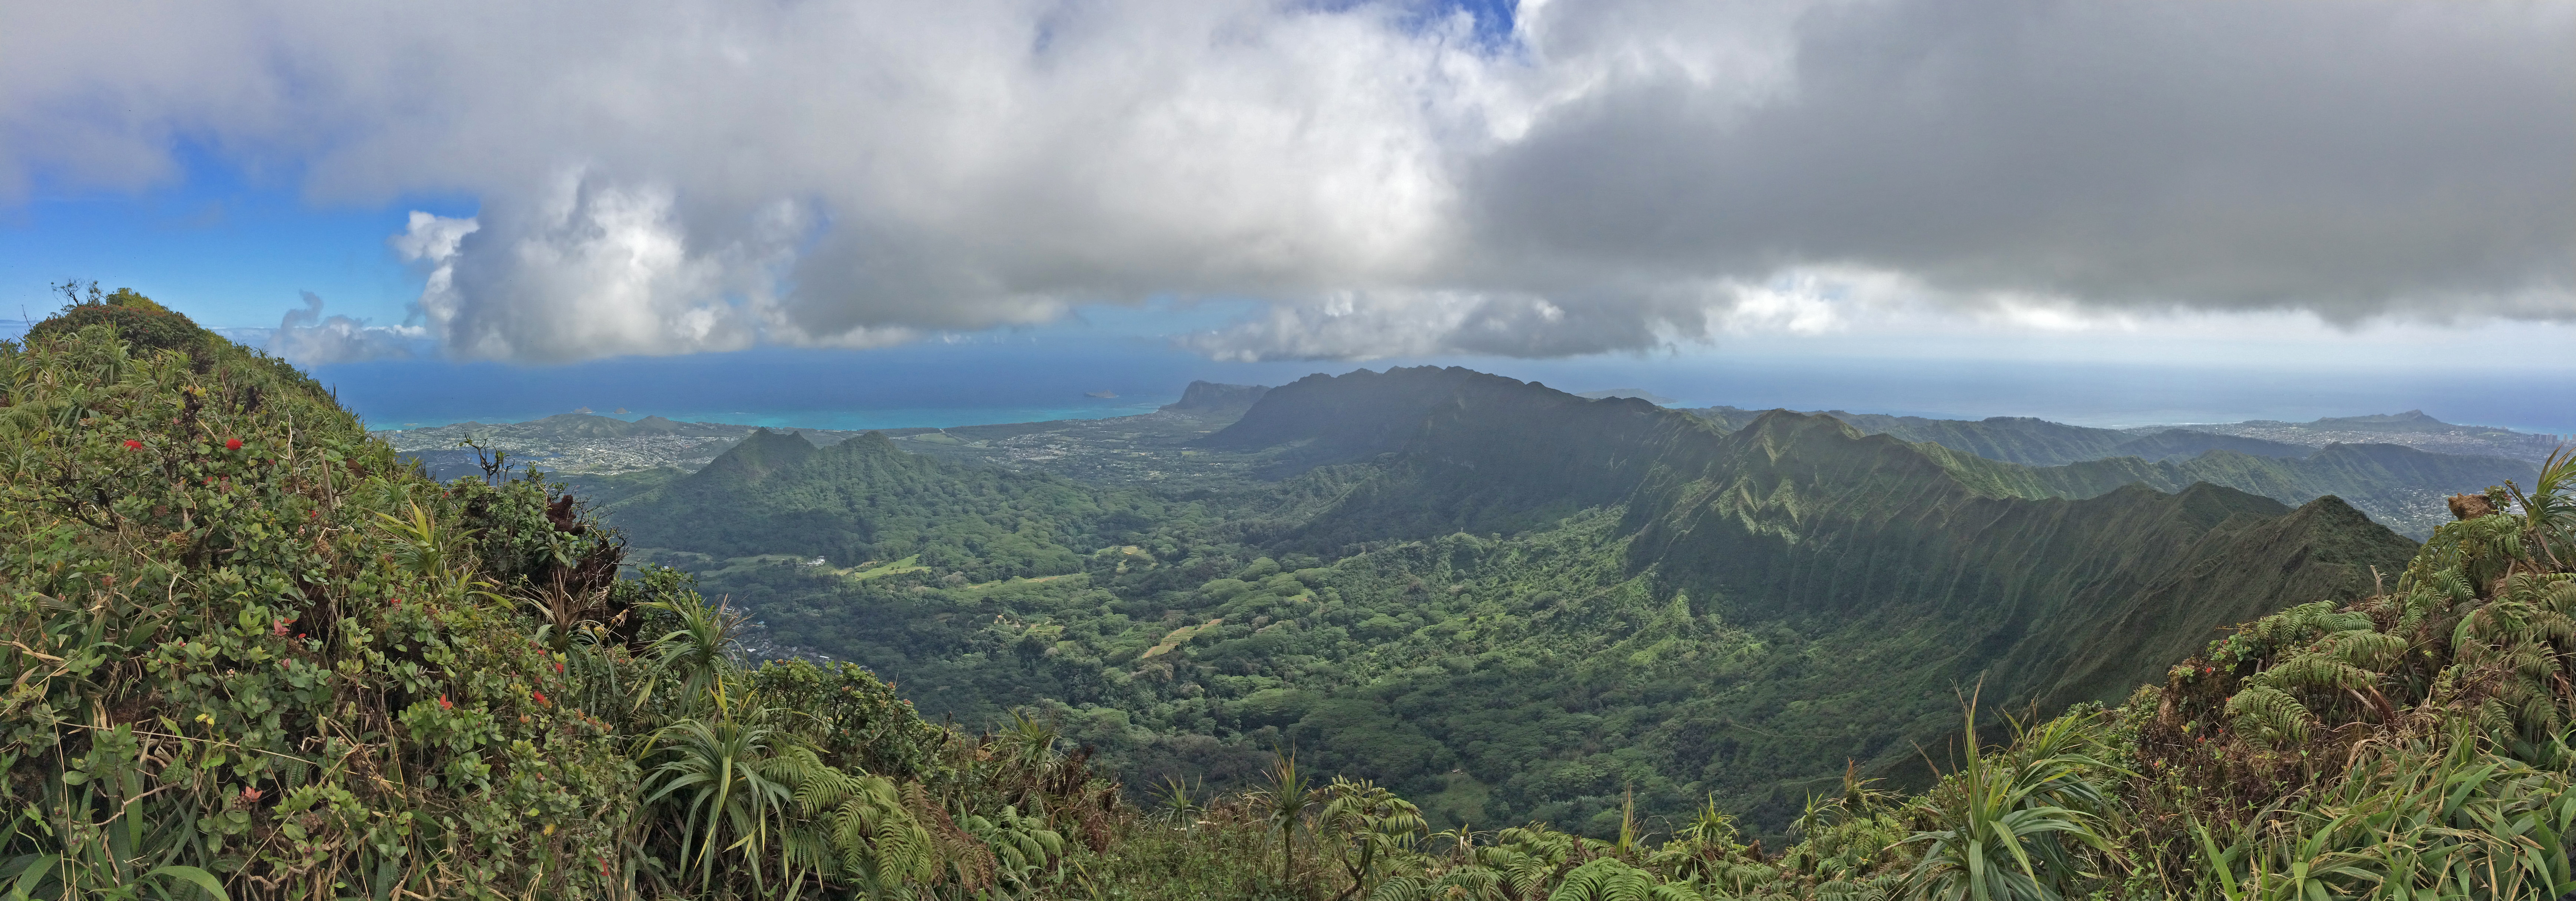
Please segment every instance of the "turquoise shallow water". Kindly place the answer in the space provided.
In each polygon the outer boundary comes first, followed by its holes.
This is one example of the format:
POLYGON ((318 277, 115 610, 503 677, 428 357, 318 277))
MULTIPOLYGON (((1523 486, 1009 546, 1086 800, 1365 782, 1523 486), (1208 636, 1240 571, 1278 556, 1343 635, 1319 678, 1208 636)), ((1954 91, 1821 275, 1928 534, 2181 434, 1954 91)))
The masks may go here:
MULTIPOLYGON (((1152 397, 1098 400, 1093 403, 1043 406, 897 408, 865 410, 795 410, 779 411, 704 409, 631 409, 623 414, 594 409, 597 414, 632 421, 654 414, 682 422, 708 422, 788 428, 860 431, 864 430, 925 427, 943 428, 976 425, 1104 418, 1145 414, 1178 399, 1176 394, 1152 397)), ((370 421, 371 427, 382 428, 442 425, 464 420, 393 422, 370 421)), ((511 418, 495 416, 483 421, 518 421, 535 416, 511 418)))

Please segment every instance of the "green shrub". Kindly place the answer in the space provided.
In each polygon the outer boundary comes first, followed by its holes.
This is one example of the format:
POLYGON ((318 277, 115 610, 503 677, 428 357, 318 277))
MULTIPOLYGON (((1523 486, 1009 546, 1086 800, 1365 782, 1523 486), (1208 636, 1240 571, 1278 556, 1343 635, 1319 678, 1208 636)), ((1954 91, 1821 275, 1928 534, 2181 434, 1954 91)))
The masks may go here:
POLYGON ((137 348, 185 350, 202 347, 213 335, 194 323, 189 317, 171 310, 125 287, 102 296, 92 284, 88 298, 77 298, 55 315, 33 325, 26 334, 29 341, 58 340, 95 325, 113 326, 119 336, 137 348))

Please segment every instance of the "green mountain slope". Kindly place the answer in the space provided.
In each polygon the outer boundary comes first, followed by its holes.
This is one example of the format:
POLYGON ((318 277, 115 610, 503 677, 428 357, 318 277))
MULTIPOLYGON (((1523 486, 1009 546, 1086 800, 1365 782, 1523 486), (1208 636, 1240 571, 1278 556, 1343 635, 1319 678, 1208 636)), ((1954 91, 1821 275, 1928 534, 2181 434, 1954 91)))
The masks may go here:
POLYGON ((2184 429, 2167 429, 2147 433, 2118 445, 2100 457, 2137 457, 2158 462, 2195 457, 2217 449, 2254 456, 2278 458, 2302 458, 2316 452, 2316 447, 2184 429))
MULTIPOLYGON (((1293 422, 1331 422, 1304 410, 1263 408, 1297 402, 1325 410, 1405 375, 1438 398, 1411 431, 1363 420, 1353 429, 1373 444, 1326 433, 1309 446, 1401 447, 1373 476, 1306 529, 1310 537, 1425 537, 1446 531, 1505 532, 1570 508, 1625 504, 1626 573, 1650 574, 1659 593, 1686 595, 1740 624, 1778 622, 1861 667, 1817 666, 1819 696, 1838 686, 1915 700, 1911 710, 1982 674, 2006 703, 2106 700, 2208 638, 2214 629, 2307 599, 2357 597, 2372 585, 2369 566, 2394 569, 2413 547, 2329 497, 2294 512, 2275 501, 2211 485, 2187 483, 2178 495, 2130 487, 2084 501, 2033 502, 1990 475, 2045 472, 1955 455, 1853 430, 1832 418, 1773 412, 1722 436, 1688 418, 1636 403, 1592 402, 1490 376, 1401 371, 1349 384, 1311 380, 1278 389, 1216 444, 1242 430, 1276 438, 1265 412, 1293 422), (2139 631, 2104 632, 2103 622, 2119 622, 2139 631)), ((1848 754, 1894 768, 1911 756, 1903 739, 1928 740, 1930 724, 1877 721, 1870 741, 1792 744, 1755 772, 1848 754)))
MULTIPOLYGON (((1979 474, 1973 477, 2021 497, 2092 497, 2128 484, 2145 484, 2170 493, 2202 481, 2297 504, 2333 495, 2403 534, 2420 539, 2447 518, 2440 498, 2510 481, 2528 485, 2538 469, 2533 463, 2499 456, 2440 453, 2393 444, 2296 444, 2248 436, 2180 428, 2138 432, 2080 427, 2023 417, 1996 417, 1978 422, 1835 412, 1825 413, 1865 434, 1885 434, 1908 442, 1927 443, 1988 460, 2049 468, 2024 475, 1979 474)), ((2377 429, 2381 435, 2446 434, 2452 427, 2418 414, 2319 420, 2340 427, 2377 429)), ((1720 407, 1687 411, 1726 430, 1742 429, 1759 420, 1763 412, 1720 407)))
POLYGON ((977 580, 1063 573, 1079 569, 1082 553, 1107 540, 1094 534, 1142 523, 1160 508, 1139 498, 1098 491, 1058 477, 955 464, 897 450, 886 437, 873 433, 818 449, 799 435, 760 430, 697 472, 613 504, 611 516, 639 546, 677 549, 721 558, 774 554, 819 558, 843 566, 918 556, 922 564, 977 580))
MULTIPOLYGON (((1888 434, 1908 442, 1929 442, 1990 459, 2033 465, 2053 465, 2118 455, 2117 448, 2140 437, 2116 430, 2081 427, 2028 417, 1994 417, 1982 420, 1945 420, 1920 417, 1853 413, 1836 410, 1822 412, 1867 434, 1888 434)), ((1769 411, 1716 407, 1688 411, 1731 431, 1747 426, 1769 411)))
POLYGON ((1774 412, 1731 432, 1637 400, 1592 400, 1460 368, 1314 377, 1264 393, 1238 422, 1196 442, 1207 453, 1252 453, 1284 480, 1185 497, 928 460, 865 437, 818 451, 781 437, 751 441, 700 473, 617 505, 609 515, 643 546, 698 549, 705 587, 741 601, 779 640, 866 663, 896 680, 929 711, 978 721, 1033 704, 1143 780, 1166 774, 1240 778, 1276 743, 1294 743, 1314 761, 1406 790, 1443 823, 1538 816, 1604 830, 1628 791, 1649 811, 1675 814, 1711 794, 1767 831, 1786 827, 1805 784, 1857 760, 1875 771, 1920 777, 1915 744, 1939 742, 1957 723, 1954 689, 1987 679, 1990 703, 2044 705, 2110 699, 2231 623, 2303 601, 2349 597, 2371 586, 2369 567, 2402 565, 2412 546, 2328 498, 2300 508, 2210 485, 2171 494, 2136 488, 2082 500, 2042 498, 2031 469, 1855 431, 1831 418, 1774 412), (1026 550, 996 555, 998 521, 1026 550), (821 568, 755 554, 829 557, 821 568))

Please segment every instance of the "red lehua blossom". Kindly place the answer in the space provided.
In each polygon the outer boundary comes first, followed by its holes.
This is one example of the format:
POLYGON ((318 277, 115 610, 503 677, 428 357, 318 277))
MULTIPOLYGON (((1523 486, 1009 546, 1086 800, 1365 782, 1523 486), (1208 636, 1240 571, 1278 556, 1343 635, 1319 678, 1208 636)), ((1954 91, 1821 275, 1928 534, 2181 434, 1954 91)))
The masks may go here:
POLYGON ((443 710, 450 709, 454 706, 452 702, 446 695, 442 695, 439 699, 439 704, 443 710))
POLYGON ((559 674, 564 672, 565 666, 560 662, 556 662, 553 666, 554 670, 559 674))
POLYGON ((241 448, 244 442, 237 438, 231 438, 226 441, 226 449, 231 450, 237 450, 241 448))
POLYGON ((533 697, 536 702, 542 705, 546 705, 550 706, 550 702, 541 691, 532 691, 533 697))
POLYGON ((142 448, 143 444, 140 440, 132 439, 128 439, 123 442, 128 449, 138 449, 142 448))

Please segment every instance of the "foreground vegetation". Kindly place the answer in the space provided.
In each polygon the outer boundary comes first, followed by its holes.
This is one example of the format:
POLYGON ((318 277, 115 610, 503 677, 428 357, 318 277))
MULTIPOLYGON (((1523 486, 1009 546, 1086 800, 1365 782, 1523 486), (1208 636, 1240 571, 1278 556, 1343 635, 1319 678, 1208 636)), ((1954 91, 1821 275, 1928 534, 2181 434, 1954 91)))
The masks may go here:
MULTIPOLYGON (((1609 830, 1585 837, 1542 824, 1466 823, 1436 832, 1415 802, 1293 749, 1264 761, 1242 789, 1213 794, 1181 774, 1136 803, 1040 710, 980 735, 923 721, 889 684, 854 666, 739 662, 728 650, 737 621, 671 569, 621 574, 621 538, 541 479, 500 473, 441 484, 417 475, 302 374, 188 327, 124 335, 121 312, 78 309, 19 345, 1 344, 0 657, 12 684, 0 701, 0 758, 13 819, 0 840, 0 892, 16 897, 418 898, 928 897, 1424 899, 1797 898, 2544 898, 2573 890, 2565 838, 2576 825, 2569 729, 2576 710, 2576 464, 2554 459, 2527 495, 2508 488, 2440 530, 2382 592, 2346 605, 2310 604, 2247 624, 2116 707, 1985 724, 1971 695, 1959 744, 1925 753, 1943 774, 1921 795, 1886 792, 1853 769, 1806 800, 1785 846, 1750 840, 1719 805, 1659 818, 1623 803, 1609 830)), ((1622 656, 1651 671, 1673 629, 1714 628, 1681 603, 1622 656)), ((1311 595, 1298 567, 1238 580, 1225 599, 1311 595)))

